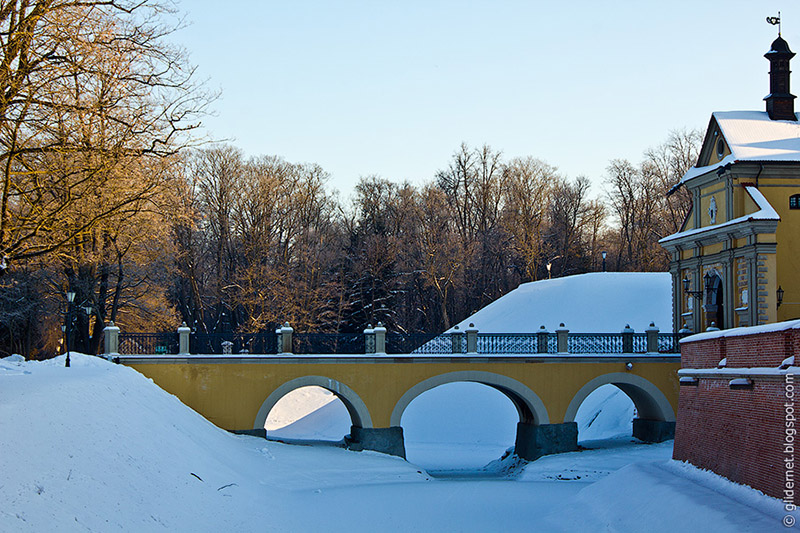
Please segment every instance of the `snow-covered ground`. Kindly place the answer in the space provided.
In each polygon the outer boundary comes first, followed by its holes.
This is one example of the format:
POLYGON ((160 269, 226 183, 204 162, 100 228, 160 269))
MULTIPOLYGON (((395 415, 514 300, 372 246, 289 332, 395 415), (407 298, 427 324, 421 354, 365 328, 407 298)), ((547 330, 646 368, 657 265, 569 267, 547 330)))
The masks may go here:
MULTIPOLYGON (((411 462, 371 452, 355 453, 332 447, 290 446, 253 437, 235 436, 220 430, 135 371, 97 358, 74 355, 72 368, 63 368, 64 357, 37 363, 0 359, 0 531, 629 531, 762 531, 779 530, 784 513, 780 502, 706 472, 670 460, 671 443, 644 446, 626 437, 595 443, 584 441, 585 451, 546 457, 524 466, 507 459, 494 463, 495 478, 436 479, 411 462)), ((602 425, 597 419, 588 429, 602 425)))
POLYGON ((619 332, 628 324, 637 332, 643 332, 652 321, 664 332, 672 332, 672 294, 671 277, 670 273, 612 272, 601 272, 569 276, 521 284, 518 288, 501 297, 458 324, 459 329, 465 330, 471 322, 480 331, 486 333, 534 333, 543 325, 553 333, 562 322, 571 332, 611 333, 619 332))
MULTIPOLYGON (((414 400, 405 411, 402 420, 408 460, 433 471, 479 468, 502 456, 514 443, 518 414, 511 401, 498 391, 477 383, 450 383, 427 391, 414 400)), ((303 387, 284 396, 271 411, 266 426, 269 436, 276 439, 338 441, 349 432, 351 422, 345 406, 328 391, 319 387, 303 387)), ((590 394, 579 408, 576 418, 579 430, 579 441, 624 437, 630 437, 634 410, 633 402, 614 385, 604 385, 590 394)))

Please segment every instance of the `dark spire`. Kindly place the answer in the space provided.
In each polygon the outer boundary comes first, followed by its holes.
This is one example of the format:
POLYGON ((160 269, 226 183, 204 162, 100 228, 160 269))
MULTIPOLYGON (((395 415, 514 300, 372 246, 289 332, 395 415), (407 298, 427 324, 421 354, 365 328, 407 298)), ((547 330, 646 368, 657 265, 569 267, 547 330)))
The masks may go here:
POLYGON ((770 94, 765 97, 767 113, 772 120, 797 120, 794 110, 794 95, 790 94, 790 73, 789 62, 796 55, 789 48, 788 43, 779 36, 772 44, 770 51, 763 56, 770 61, 770 94))

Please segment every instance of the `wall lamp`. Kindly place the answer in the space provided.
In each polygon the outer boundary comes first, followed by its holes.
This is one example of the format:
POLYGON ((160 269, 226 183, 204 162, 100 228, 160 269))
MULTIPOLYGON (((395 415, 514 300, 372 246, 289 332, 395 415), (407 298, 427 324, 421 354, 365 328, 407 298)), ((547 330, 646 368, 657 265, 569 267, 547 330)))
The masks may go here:
POLYGON ((776 292, 777 302, 777 307, 778 309, 781 305, 783 300, 784 292, 784 291, 781 286, 779 286, 776 292))
MULTIPOLYGON (((702 300, 704 292, 703 290, 696 291, 690 290, 690 286, 691 282, 686 276, 682 281, 684 290, 684 294, 685 293, 695 298, 695 299, 702 300)), ((705 292, 712 294, 716 293, 717 289, 713 284, 713 278, 711 274, 707 272, 703 277, 704 282, 704 286, 705 292)))

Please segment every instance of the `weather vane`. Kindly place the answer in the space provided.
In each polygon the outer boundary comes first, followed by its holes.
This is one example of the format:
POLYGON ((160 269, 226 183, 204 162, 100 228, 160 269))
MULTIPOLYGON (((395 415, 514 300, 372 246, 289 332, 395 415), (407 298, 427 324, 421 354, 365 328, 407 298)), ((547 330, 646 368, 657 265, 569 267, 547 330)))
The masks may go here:
POLYGON ((766 17, 766 20, 769 24, 778 26, 778 35, 780 38, 781 34, 781 29, 780 22, 781 24, 780 14, 780 10, 777 17, 766 17))

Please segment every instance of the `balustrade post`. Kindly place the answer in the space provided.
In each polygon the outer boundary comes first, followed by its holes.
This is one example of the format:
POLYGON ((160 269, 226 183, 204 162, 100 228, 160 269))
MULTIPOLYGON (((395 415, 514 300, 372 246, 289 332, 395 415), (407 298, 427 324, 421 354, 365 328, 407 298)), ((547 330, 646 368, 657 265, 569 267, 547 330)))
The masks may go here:
POLYGON ((536 334, 537 338, 537 353, 548 353, 548 340, 549 332, 543 324, 539 330, 536 334))
POLYGON ((645 330, 647 337, 647 353, 659 353, 658 340, 659 328, 655 326, 654 322, 651 322, 649 327, 645 330))
POLYGON ((633 338, 634 330, 627 323, 625 327, 621 332, 622 338, 622 353, 633 353, 633 338))
POLYGON ((568 336, 569 330, 565 328, 565 323, 560 323, 559 327, 556 331, 557 337, 557 352, 563 354, 568 353, 568 336))
POLYGON ((283 355, 290 355, 293 353, 292 340, 293 328, 290 327, 288 321, 280 329, 280 353, 283 355))
POLYGON ((459 330, 458 326, 454 326, 454 330, 451 334, 452 353, 462 353, 462 345, 463 333, 459 330))
POLYGON ((375 331, 370 323, 363 332, 365 341, 365 354, 374 354, 376 351, 376 346, 375 331))
POLYGON ((120 328, 116 326, 112 320, 104 329, 104 340, 105 356, 119 356, 119 336, 120 328))
POLYGON ((190 337, 191 329, 183 321, 177 330, 179 339, 179 343, 178 356, 186 356, 190 354, 190 337))
POLYGON ((475 327, 473 323, 470 323, 468 329, 464 331, 466 332, 467 352, 469 354, 477 354, 477 337, 479 330, 475 327))
POLYGON ((375 353, 381 355, 386 355, 386 329, 380 321, 374 330, 375 353))

